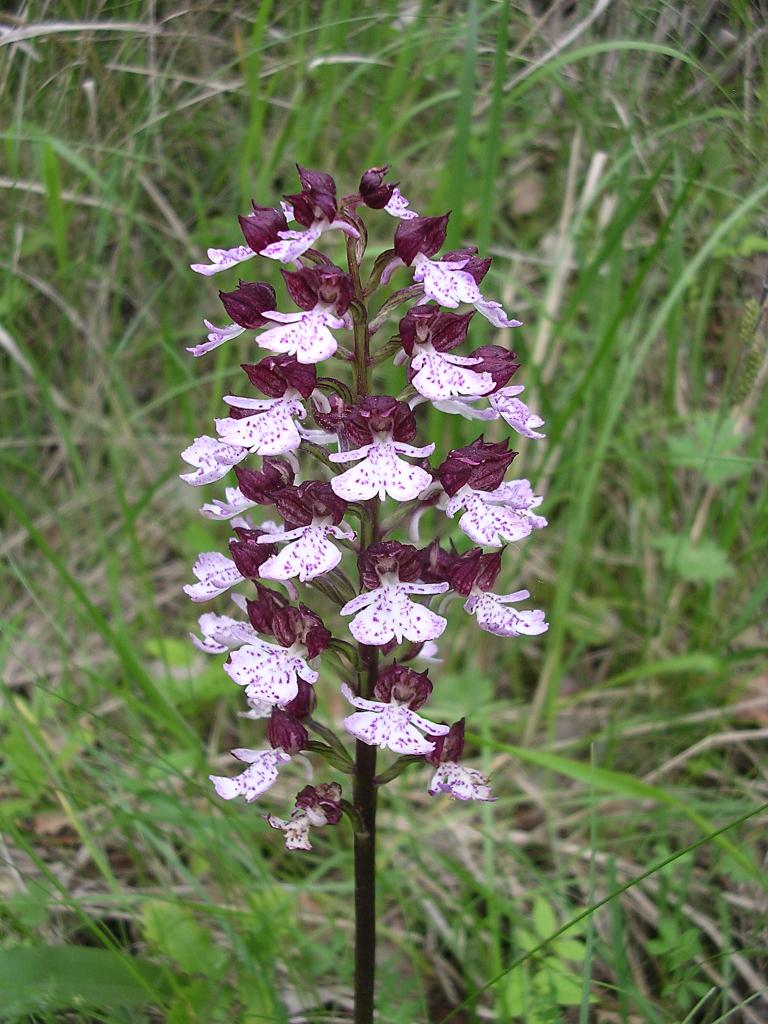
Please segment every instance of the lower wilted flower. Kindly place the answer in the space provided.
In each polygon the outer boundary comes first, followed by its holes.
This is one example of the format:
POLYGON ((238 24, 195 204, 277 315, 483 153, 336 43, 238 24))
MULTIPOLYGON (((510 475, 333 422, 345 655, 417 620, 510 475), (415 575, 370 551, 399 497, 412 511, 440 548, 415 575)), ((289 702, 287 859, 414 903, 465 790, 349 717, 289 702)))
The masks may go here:
POLYGON ((271 827, 285 833, 285 845, 288 850, 312 850, 309 835, 310 828, 337 824, 341 817, 341 786, 335 783, 304 787, 297 796, 295 808, 289 820, 285 820, 272 815, 265 815, 264 818, 271 827))
POLYGON ((402 754, 418 755, 431 753, 435 744, 424 737, 422 732, 438 735, 448 732, 448 727, 439 725, 421 717, 405 703, 398 701, 394 695, 389 702, 373 701, 357 697, 347 685, 342 684, 341 693, 354 707, 362 709, 344 719, 344 726, 353 736, 369 745, 373 745, 402 754))
POLYGON ((489 781, 484 775, 475 769, 464 766, 458 763, 463 753, 465 720, 462 719, 452 725, 446 733, 434 737, 434 749, 426 757, 427 762, 437 767, 428 787, 428 793, 433 796, 439 793, 447 793, 455 799, 464 800, 492 801, 496 799, 492 796, 489 781))

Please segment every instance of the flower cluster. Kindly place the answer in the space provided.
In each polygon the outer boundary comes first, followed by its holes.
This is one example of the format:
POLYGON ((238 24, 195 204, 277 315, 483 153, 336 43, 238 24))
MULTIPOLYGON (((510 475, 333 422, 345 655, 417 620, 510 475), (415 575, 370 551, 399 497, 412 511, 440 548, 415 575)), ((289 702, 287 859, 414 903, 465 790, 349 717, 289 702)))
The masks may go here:
MULTIPOLYGON (((217 551, 200 553, 185 591, 194 602, 208 602, 247 582, 252 593, 230 592, 238 614, 203 613, 193 643, 204 653, 226 657, 223 669, 244 692, 248 718, 267 720, 265 748, 231 751, 247 767, 236 777, 210 776, 222 799, 257 800, 295 758, 314 752, 342 771, 356 770, 338 735, 314 719, 316 683, 325 657, 345 673, 342 694, 353 709, 343 726, 357 740, 402 756, 375 780, 382 784, 416 760, 434 768, 427 792, 461 799, 492 800, 488 779, 463 763, 464 719, 449 725, 420 716, 434 689, 423 664, 437 662, 435 643, 447 627, 446 607, 457 595, 480 629, 500 637, 540 634, 548 628, 542 611, 517 608, 529 591, 496 592, 504 547, 547 525, 528 479, 506 479, 517 452, 483 435, 429 463, 437 444, 417 442, 421 403, 470 420, 502 421, 525 438, 540 438, 542 422, 518 397, 524 388, 510 383, 520 366, 513 351, 496 343, 472 348, 467 339, 477 313, 497 329, 521 326, 479 289, 492 263, 471 246, 438 255, 445 241, 449 216, 419 216, 381 166, 364 172, 357 191, 340 199, 332 176, 298 167, 300 190, 273 207, 256 205, 239 220, 245 245, 207 251, 209 262, 191 268, 206 277, 226 271, 258 256, 278 263, 294 311, 282 309, 270 283, 244 280, 218 295, 231 323, 204 322, 208 337, 188 350, 198 358, 250 331, 265 356, 241 366, 252 393, 225 395, 226 414, 215 420, 215 433, 197 438, 181 455, 192 469, 181 477, 195 487, 217 482, 233 470, 237 484, 200 508, 203 516, 232 525, 227 555, 217 551), (398 221, 392 247, 378 255, 366 284, 360 274, 368 235, 360 211, 381 210, 398 221), (444 547, 436 537, 421 547, 420 520, 433 515, 441 535, 458 514, 458 527, 472 546, 444 547), (394 364, 405 368, 398 396, 375 392, 374 371, 396 344, 394 364), (345 270, 314 246, 335 231, 347 250, 345 270), (375 334, 400 309, 395 338, 374 350, 375 334), (410 283, 392 294, 388 283, 403 269, 412 271, 410 283), (272 508, 274 519, 252 518, 260 506, 272 508), (401 505, 393 514, 381 515, 386 501, 401 505), (385 301, 370 311, 379 288, 385 301), (331 623, 327 609, 336 606, 339 618, 331 623)), ((336 782, 301 788, 289 819, 265 816, 291 849, 310 849, 309 829, 338 823, 343 812, 356 815, 336 782)))

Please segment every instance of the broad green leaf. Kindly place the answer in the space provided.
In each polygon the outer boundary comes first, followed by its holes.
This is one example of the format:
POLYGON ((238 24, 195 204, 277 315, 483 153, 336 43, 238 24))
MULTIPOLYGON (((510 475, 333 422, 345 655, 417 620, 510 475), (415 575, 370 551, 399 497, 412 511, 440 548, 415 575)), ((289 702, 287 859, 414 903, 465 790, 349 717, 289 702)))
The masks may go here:
POLYGON ((686 581, 713 584, 734 575, 734 570, 725 553, 712 539, 704 538, 695 545, 686 537, 670 534, 660 534, 654 540, 652 544, 662 552, 662 559, 666 569, 679 575, 686 581))
POLYGON ((146 902, 142 910, 143 929, 146 941, 188 973, 202 973, 208 975, 216 973, 222 962, 223 950, 218 948, 209 929, 200 924, 188 909, 180 905, 160 900, 146 902))
POLYGON ((533 923, 540 938, 547 938, 557 930, 557 919, 554 911, 550 903, 544 898, 540 896, 536 896, 533 903, 532 914, 533 923))
POLYGON ((753 465, 751 460, 737 455, 744 442, 744 438, 736 432, 735 417, 724 417, 716 410, 693 413, 686 433, 669 435, 667 443, 671 459, 674 465, 697 470, 707 483, 718 485, 729 479, 734 479, 750 471, 753 465))
POLYGON ((80 1008, 136 1007, 161 1001, 165 985, 165 972, 159 966, 120 953, 96 948, 72 946, 36 946, 0 951, 0 1005, 2 1014, 17 1015, 80 1008))

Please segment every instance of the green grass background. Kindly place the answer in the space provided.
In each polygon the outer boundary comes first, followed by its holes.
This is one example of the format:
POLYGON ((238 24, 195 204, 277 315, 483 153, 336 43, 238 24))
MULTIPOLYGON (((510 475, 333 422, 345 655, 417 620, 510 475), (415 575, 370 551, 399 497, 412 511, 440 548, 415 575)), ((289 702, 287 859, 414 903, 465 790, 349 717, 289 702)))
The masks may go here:
MULTIPOLYGON (((469 807, 428 800, 422 772, 403 776, 382 794, 379 1020, 384 1024, 492 1021, 643 1024, 766 1020, 766 665, 766 338, 761 303, 766 261, 766 12, 761 2, 413 2, 111 3, 32 0, 0 16, 0 428, 3 582, 0 814, 0 1019, 14 1021, 316 1022, 350 1019, 351 845, 344 829, 326 830, 312 855, 287 856, 254 807, 223 805, 212 796, 206 773, 230 768, 229 745, 256 742, 259 727, 237 720, 240 694, 184 637, 197 615, 179 591, 197 551, 223 546, 225 530, 198 518, 198 497, 178 481, 180 449, 206 426, 232 384, 245 341, 196 362, 183 349, 199 339, 201 316, 216 317, 215 287, 187 271, 207 246, 237 244, 236 213, 295 189, 294 161, 332 171, 346 193, 370 164, 388 162, 418 211, 453 210, 450 243, 477 243, 496 257, 486 290, 526 323, 513 336, 530 402, 548 421, 546 442, 522 442, 516 468, 545 494, 550 527, 507 554, 507 589, 528 585, 552 624, 545 637, 497 643, 454 614, 431 710, 438 717, 469 713, 469 761, 492 772, 499 802, 469 807)), ((471 424, 422 421, 446 447, 475 437, 471 424)), ((320 688, 330 718, 343 712, 332 673, 320 688)), ((280 813, 294 790, 290 779, 266 803, 280 813)), ((476 322, 475 340, 500 341, 476 322)), ((387 245, 378 216, 373 249, 387 245)))

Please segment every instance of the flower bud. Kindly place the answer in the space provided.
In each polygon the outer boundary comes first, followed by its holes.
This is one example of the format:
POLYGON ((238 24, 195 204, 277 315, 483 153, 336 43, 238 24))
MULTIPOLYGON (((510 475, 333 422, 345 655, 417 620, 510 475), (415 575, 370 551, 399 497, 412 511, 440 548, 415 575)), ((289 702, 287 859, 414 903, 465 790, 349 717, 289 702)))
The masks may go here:
POLYGON ((240 280, 237 290, 229 292, 220 291, 219 296, 226 311, 232 320, 237 324, 248 329, 255 329, 263 326, 269 322, 263 315, 266 310, 275 310, 277 301, 274 289, 268 284, 261 282, 247 282, 240 280))
POLYGON ((412 710, 417 710, 423 706, 430 697, 433 687, 426 671, 418 672, 403 665, 394 663, 381 670, 374 688, 374 695, 376 699, 385 703, 396 702, 402 705, 406 705, 412 710))
POLYGON ((310 228, 316 220, 326 219, 330 222, 336 218, 337 210, 335 181, 330 174, 306 169, 297 164, 297 168, 303 192, 283 197, 292 205, 296 221, 305 227, 310 228))
POLYGON ((294 756, 307 748, 309 741, 309 735, 306 729, 299 720, 285 710, 273 707, 267 727, 267 737, 272 747, 276 749, 281 749, 289 755, 294 756))

